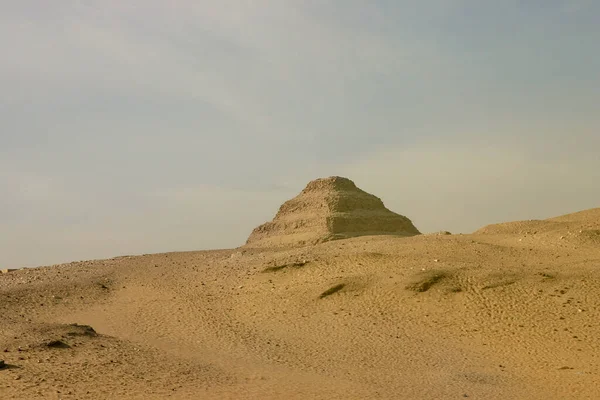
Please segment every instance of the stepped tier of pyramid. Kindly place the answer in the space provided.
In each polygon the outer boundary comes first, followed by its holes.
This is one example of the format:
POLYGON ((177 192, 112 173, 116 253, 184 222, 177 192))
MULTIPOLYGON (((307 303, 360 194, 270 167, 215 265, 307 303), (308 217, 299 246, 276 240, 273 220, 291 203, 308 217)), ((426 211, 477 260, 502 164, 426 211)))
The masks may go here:
POLYGON ((410 236, 421 234, 408 218, 388 210, 379 198, 360 189, 349 179, 335 176, 311 181, 299 195, 283 204, 273 220, 255 228, 245 244, 252 247, 261 247, 314 244, 325 241, 357 236, 389 234, 410 236))

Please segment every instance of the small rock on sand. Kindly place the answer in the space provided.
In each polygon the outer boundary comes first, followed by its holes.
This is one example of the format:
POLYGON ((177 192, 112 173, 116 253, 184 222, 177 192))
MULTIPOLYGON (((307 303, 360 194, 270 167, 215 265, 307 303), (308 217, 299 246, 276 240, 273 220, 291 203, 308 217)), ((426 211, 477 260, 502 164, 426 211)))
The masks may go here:
POLYGON ((15 269, 0 269, 0 273, 2 274, 6 274, 17 270, 15 269))

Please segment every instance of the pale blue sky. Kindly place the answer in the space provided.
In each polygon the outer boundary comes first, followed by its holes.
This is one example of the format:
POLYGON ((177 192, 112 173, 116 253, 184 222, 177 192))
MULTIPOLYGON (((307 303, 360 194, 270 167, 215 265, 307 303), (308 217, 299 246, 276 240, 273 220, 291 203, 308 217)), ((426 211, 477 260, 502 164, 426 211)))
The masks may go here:
POLYGON ((332 0, 312 1, 289 0, 149 1, 140 2, 20 0, 0 2, 0 266, 18 267, 139 253, 233 247, 242 244, 253 227, 273 217, 280 203, 298 193, 310 179, 333 175, 349 176, 362 188, 381 197, 390 209, 410 217, 422 231, 470 232, 485 224, 507 220, 548 217, 600 205, 600 2, 592 0, 477 1, 473 0, 385 1, 332 0))

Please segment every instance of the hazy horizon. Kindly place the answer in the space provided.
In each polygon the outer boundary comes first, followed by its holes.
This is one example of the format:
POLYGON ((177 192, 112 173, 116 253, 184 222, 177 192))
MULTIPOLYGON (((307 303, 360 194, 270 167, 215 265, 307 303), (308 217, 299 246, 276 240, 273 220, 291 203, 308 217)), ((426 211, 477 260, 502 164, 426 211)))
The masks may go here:
POLYGON ((281 203, 299 193, 309 180, 338 174, 352 179, 360 188, 381 198, 390 210, 408 216, 422 232, 445 231, 468 233, 490 223, 551 217, 600 206, 600 131, 600 51, 600 3, 589 0, 517 3, 462 0, 401 1, 217 1, 144 2, 144 8, 113 1, 65 1, 48 3, 26 0, 0 4, 0 41, 4 50, 0 77, 0 268, 46 265, 75 260, 105 258, 118 255, 236 247, 243 243, 254 227, 272 218, 281 203))

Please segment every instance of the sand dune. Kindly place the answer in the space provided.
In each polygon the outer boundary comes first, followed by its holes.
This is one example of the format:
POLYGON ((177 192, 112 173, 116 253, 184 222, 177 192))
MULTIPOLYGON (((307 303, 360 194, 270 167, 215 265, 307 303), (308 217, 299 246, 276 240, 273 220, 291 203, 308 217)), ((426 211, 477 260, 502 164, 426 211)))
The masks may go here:
POLYGON ((486 227, 470 235, 362 236, 305 246, 268 248, 247 246, 231 250, 159 254, 91 261, 16 271, 0 275, 0 357, 8 367, 0 370, 0 398, 15 399, 57 398, 86 399, 111 398, 136 399, 459 399, 596 399, 600 385, 600 273, 600 246, 595 233, 600 229, 600 208, 547 220, 506 223, 486 227))

